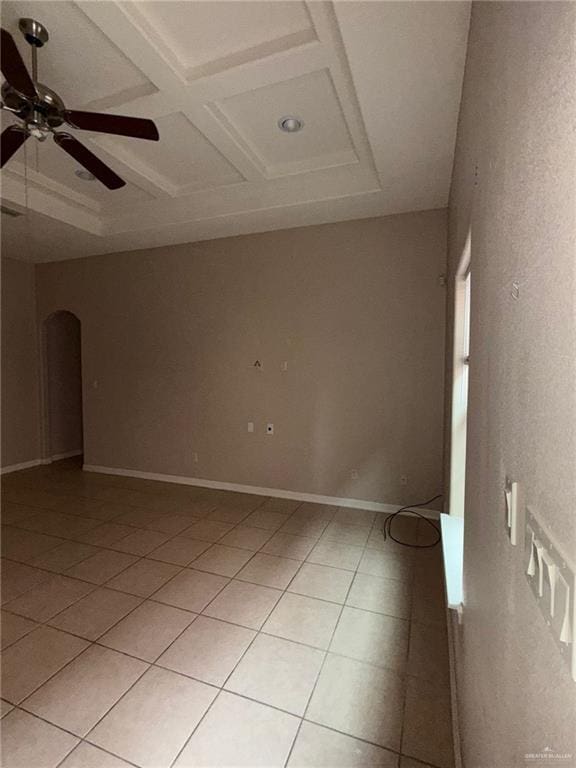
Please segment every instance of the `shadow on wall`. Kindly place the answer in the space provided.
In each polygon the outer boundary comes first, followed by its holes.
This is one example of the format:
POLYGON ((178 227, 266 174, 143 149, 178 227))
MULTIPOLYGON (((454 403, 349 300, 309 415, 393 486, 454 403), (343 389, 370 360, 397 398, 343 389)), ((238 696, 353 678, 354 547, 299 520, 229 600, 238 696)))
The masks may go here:
MULTIPOLYGON (((336 389, 320 391, 318 387, 310 400, 310 476, 316 486, 333 488, 333 496, 396 505, 419 504, 443 493, 441 483, 437 482, 440 472, 437 455, 430 450, 426 441, 420 439, 420 432, 415 433, 407 418, 410 408, 409 401, 401 402, 401 393, 383 396, 391 401, 395 398, 400 406, 392 413, 376 413, 372 421, 366 419, 361 405, 347 405, 344 399, 340 399, 336 389), (386 431, 396 436, 394 442, 386 439, 386 431), (335 424, 341 433, 341 440, 335 432, 335 424), (343 454, 342 447, 345 443, 348 455, 343 454), (350 465, 350 453, 355 457, 350 465)), ((427 508, 442 510, 442 500, 434 500, 427 508)))
POLYGON ((54 313, 44 320, 42 330, 44 365, 44 399, 45 457, 55 460, 83 454, 82 378, 81 345, 81 322, 72 312, 62 310, 54 313))

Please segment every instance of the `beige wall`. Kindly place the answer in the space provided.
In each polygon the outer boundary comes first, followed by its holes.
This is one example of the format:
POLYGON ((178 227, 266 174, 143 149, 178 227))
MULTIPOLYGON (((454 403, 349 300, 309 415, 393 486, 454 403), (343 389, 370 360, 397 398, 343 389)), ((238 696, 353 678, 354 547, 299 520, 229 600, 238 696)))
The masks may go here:
POLYGON ((51 457, 57 457, 74 452, 80 453, 82 449, 82 390, 81 367, 81 326, 78 318, 68 312, 56 312, 44 321, 44 334, 46 349, 46 367, 48 418, 47 426, 49 453, 51 457))
POLYGON ((461 725, 465 768, 525 766, 524 754, 549 748, 576 756, 576 690, 529 589, 523 570, 523 544, 513 549, 504 530, 504 481, 507 474, 520 483, 522 507, 530 505, 566 552, 576 561, 576 202, 574 178, 576 156, 574 126, 576 4, 566 3, 474 3, 449 218, 449 260, 454 273, 470 225, 472 233, 472 316, 465 543, 465 608, 457 646, 461 725), (512 282, 519 282, 519 300, 511 298, 512 282))
POLYGON ((35 460, 40 457, 39 424, 39 388, 38 346, 34 286, 34 265, 2 257, 1 317, 2 321, 2 377, 2 398, 1 461, 3 467, 35 460))
POLYGON ((430 212, 318 226, 145 251, 116 254, 36 266, 40 320, 59 308, 72 311, 82 320, 84 403, 85 463, 391 503, 429 498, 440 490, 442 469, 444 291, 438 277, 445 269, 445 211, 430 212), (275 424, 274 437, 263 433, 268 420, 275 424), (247 421, 255 421, 256 434, 247 434, 247 421), (261 372, 252 368, 256 358, 264 362, 261 372), (359 480, 350 480, 351 469, 359 470, 359 480), (407 487, 400 484, 402 474, 410 477, 407 487))

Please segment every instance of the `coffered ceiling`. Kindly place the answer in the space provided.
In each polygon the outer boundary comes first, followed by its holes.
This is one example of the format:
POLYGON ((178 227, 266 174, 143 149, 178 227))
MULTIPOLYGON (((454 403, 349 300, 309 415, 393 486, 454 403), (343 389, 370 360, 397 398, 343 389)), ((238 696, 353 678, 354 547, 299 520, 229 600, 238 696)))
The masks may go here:
MULTIPOLYGON (((447 202, 466 46, 470 5, 463 2, 395 2, 267 0, 133 2, 52 0, 25 2, 2 0, 2 26, 12 33, 27 63, 31 52, 16 28, 20 16, 37 17, 50 31, 50 41, 39 53, 39 80, 58 92, 68 107, 153 118, 161 135, 159 143, 77 131, 75 135, 128 182, 124 188, 110 192, 97 181, 85 182, 75 175, 78 165, 49 140, 41 144, 29 139, 2 171, 2 205, 22 214, 19 218, 2 215, 4 255, 41 261, 172 244, 252 232, 440 207, 447 202), (276 123, 285 115, 296 115, 305 125, 299 133, 282 133, 276 123)), ((2 112, 3 128, 16 119, 2 112)))

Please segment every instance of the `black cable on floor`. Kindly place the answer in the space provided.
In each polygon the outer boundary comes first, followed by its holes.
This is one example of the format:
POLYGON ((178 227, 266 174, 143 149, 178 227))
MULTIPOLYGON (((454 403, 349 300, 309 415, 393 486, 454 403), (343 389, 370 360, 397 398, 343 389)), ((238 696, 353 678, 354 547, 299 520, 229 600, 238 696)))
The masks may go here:
POLYGON ((413 548, 430 548, 436 546, 441 540, 441 535, 439 527, 429 518, 413 510, 414 507, 424 507, 438 499, 442 498, 442 493, 428 500, 417 504, 408 505, 403 507, 391 514, 385 519, 382 531, 384 540, 388 538, 401 545, 413 548), (422 544, 405 542, 398 539, 392 533, 392 522, 399 514, 404 512, 408 512, 417 516, 423 520, 435 530, 436 534, 436 538, 434 542, 430 544, 422 544))

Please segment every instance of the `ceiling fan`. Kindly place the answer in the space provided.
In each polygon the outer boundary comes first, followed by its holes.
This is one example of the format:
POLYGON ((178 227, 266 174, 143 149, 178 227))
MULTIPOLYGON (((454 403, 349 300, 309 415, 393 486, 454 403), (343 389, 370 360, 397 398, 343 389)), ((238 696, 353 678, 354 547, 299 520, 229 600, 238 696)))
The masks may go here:
POLYGON ((32 48, 32 76, 31 78, 11 35, 5 29, 1 28, 1 70, 5 80, 1 89, 2 100, 0 107, 12 113, 21 120, 22 124, 8 126, 1 134, 1 168, 31 135, 42 142, 52 133, 55 143, 66 152, 109 189, 119 189, 127 183, 71 134, 54 130, 65 123, 74 128, 156 141, 160 138, 153 120, 92 112, 68 110, 58 94, 37 80, 37 50, 50 39, 46 28, 37 20, 22 17, 19 21, 19 29, 32 48))

